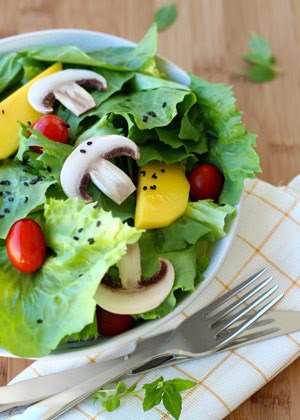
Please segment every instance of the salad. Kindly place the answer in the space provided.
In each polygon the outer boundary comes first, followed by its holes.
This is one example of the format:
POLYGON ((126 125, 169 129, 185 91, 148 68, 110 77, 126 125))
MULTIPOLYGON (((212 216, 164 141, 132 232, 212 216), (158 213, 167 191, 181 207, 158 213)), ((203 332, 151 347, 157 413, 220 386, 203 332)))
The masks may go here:
POLYGON ((210 244, 226 235, 226 222, 235 215, 235 205, 239 202, 245 177, 251 178, 260 170, 258 157, 254 149, 256 138, 244 128, 230 86, 210 83, 190 74, 190 87, 168 80, 156 66, 157 32, 154 24, 136 47, 118 47, 85 52, 74 46, 46 47, 0 55, 0 345, 20 357, 42 357, 69 340, 83 340, 117 334, 148 320, 164 317, 203 280, 203 273, 209 264, 208 251, 210 244))

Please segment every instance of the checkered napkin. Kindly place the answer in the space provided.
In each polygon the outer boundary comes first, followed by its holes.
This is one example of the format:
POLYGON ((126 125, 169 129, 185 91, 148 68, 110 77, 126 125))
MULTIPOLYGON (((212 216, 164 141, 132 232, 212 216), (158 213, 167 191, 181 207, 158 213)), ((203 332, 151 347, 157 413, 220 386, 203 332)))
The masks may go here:
MULTIPOLYGON (((300 310, 300 175, 285 187, 277 188, 258 180, 246 182, 239 229, 223 266, 215 278, 198 299, 175 319, 172 324, 181 322, 186 317, 220 296, 263 267, 269 266, 268 273, 274 276, 285 296, 277 306, 277 310, 300 310)), ((138 388, 162 375, 166 380, 178 377, 189 379, 197 382, 197 386, 183 393, 183 407, 181 419, 186 420, 201 418, 201 420, 224 418, 251 395, 267 383, 300 355, 300 332, 228 351, 216 355, 166 368, 126 379, 128 385, 138 382, 138 388)), ((137 395, 123 400, 121 408, 111 413, 105 412, 99 403, 94 404, 90 397, 61 417, 63 419, 118 419, 123 420, 137 418, 154 419, 172 419, 162 405, 143 413, 141 397, 137 395)), ((36 362, 17 377, 14 382, 58 371, 104 360, 113 355, 111 351, 87 355, 76 359, 47 362, 41 360, 36 362)), ((116 350, 120 354, 125 354, 126 350, 124 346, 116 350)), ((1 418, 7 418, 18 412, 15 410, 1 418)))

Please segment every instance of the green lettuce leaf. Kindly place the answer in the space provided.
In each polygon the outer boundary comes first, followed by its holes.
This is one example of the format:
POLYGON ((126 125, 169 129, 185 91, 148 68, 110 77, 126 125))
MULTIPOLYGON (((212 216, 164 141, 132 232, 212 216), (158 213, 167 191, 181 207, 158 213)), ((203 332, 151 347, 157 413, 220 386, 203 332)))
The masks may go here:
POLYGON ((177 113, 176 105, 183 101, 184 97, 189 93, 188 91, 165 88, 161 88, 148 91, 139 91, 131 93, 127 95, 122 94, 116 95, 106 101, 97 109, 89 113, 89 115, 98 115, 99 117, 111 113, 117 114, 122 113, 132 115, 136 124, 139 129, 150 129, 167 125, 170 123, 177 113))
MULTIPOLYGON (((105 63, 109 63, 113 68, 131 71, 146 71, 151 74, 156 73, 156 68, 154 63, 154 59, 157 49, 157 41, 158 41, 156 25, 152 25, 144 37, 136 47, 111 47, 89 53, 90 57, 105 63)), ((101 67, 106 67, 102 65, 101 67)))
POLYGON ((22 65, 24 73, 22 81, 22 84, 25 84, 32 79, 45 70, 46 66, 45 63, 42 63, 30 57, 24 56, 23 56, 19 58, 18 63, 22 65))
POLYGON ((0 55, 0 93, 13 86, 21 81, 23 75, 23 71, 22 66, 18 61, 19 55, 16 53, 6 54, 0 55))
POLYGON ((157 271, 158 265, 158 258, 161 257, 168 259, 173 265, 175 272, 175 282, 172 291, 162 304, 156 308, 143 314, 135 316, 136 318, 149 319, 161 318, 171 312, 176 306, 178 296, 178 292, 192 292, 195 287, 195 281, 197 274, 196 270, 197 266, 197 258, 196 247, 192 245, 178 251, 168 252, 160 252, 158 246, 160 236, 156 230, 151 231, 146 231, 142 236, 139 242, 141 250, 142 272, 144 278, 149 277, 157 271))
POLYGON ((16 158, 20 161, 26 159, 28 168, 29 167, 36 170, 36 172, 43 176, 54 180, 59 183, 61 169, 65 160, 74 149, 71 145, 56 142, 47 138, 39 131, 23 125, 21 127, 21 133, 19 149, 16 158), (42 147, 42 153, 30 152, 32 146, 38 146, 42 147), (27 139, 28 132, 32 133, 31 136, 27 139))
POLYGON ((170 225, 164 228, 158 229, 158 248, 160 252, 165 252, 178 251, 186 248, 190 245, 195 245, 199 239, 211 232, 211 228, 203 224, 197 220, 191 218, 185 215, 170 225))
POLYGON ((139 71, 147 69, 154 58, 157 48, 157 32, 156 27, 154 24, 149 30, 145 36, 136 47, 119 47, 115 48, 111 47, 96 51, 90 52, 85 52, 79 48, 74 46, 50 46, 33 48, 24 52, 30 57, 40 61, 54 62, 57 61, 68 64, 74 64, 84 66, 100 67, 106 69, 122 71, 139 71))
POLYGON ((85 326, 80 332, 76 332, 69 335, 63 338, 60 343, 58 350, 62 350, 63 348, 63 344, 76 342, 81 341, 85 341, 95 339, 99 336, 98 329, 98 325, 97 320, 95 315, 92 323, 85 326))
POLYGON ((178 302, 185 294, 193 292, 198 283, 203 279, 201 273, 207 268, 209 261, 207 254, 207 241, 214 241, 225 236, 226 223, 229 217, 235 216, 235 209, 229 205, 220 206, 210 200, 201 200, 201 201, 189 204, 184 216, 179 219, 169 226, 164 228, 149 230, 143 233, 139 241, 141 251, 142 277, 145 278, 152 276, 158 269, 158 261, 159 257, 167 258, 173 265, 175 272, 175 282, 172 290, 168 297, 159 307, 145 313, 137 316, 137 318, 152 319, 165 316, 173 310, 178 302))
POLYGON ((64 337, 82 329, 93 322, 96 303, 93 297, 101 279, 110 266, 114 265, 126 251, 126 243, 132 243, 139 239, 140 232, 128 226, 101 209, 95 208, 93 203, 86 205, 83 201, 76 199, 70 199, 63 201, 50 199, 46 202, 44 215, 45 219, 44 231, 47 246, 52 249, 54 255, 48 257, 40 270, 32 274, 25 274, 16 270, 8 260, 5 247, 0 247, 0 320, 1 324, 0 337, 1 345, 12 353, 22 357, 40 357, 45 355, 55 348, 64 337))
POLYGON ((152 90, 160 88, 168 88, 187 91, 191 91, 189 87, 170 80, 168 80, 140 73, 136 73, 134 77, 130 83, 130 88, 135 91, 152 90))
POLYGON ((224 187, 219 200, 220 203, 228 203, 234 205, 239 201, 242 191, 245 178, 255 178, 254 172, 261 172, 259 164, 259 159, 253 148, 256 144, 256 136, 247 131, 242 122, 242 113, 235 108, 235 99, 232 93, 231 87, 221 84, 215 84, 207 82, 191 74, 190 73, 192 91, 196 94, 200 108, 201 116, 206 132, 210 133, 209 150, 209 160, 222 171, 225 179, 224 187))
POLYGON ((0 238, 5 239, 10 228, 14 222, 25 217, 34 210, 44 203, 46 191, 54 183, 53 179, 52 181, 28 172, 25 166, 20 163, 7 163, 0 166, 0 238))
POLYGON ((185 214, 185 216, 196 221, 200 223, 204 226, 211 230, 214 235, 214 240, 222 238, 226 236, 225 225, 225 218, 229 216, 234 216, 236 212, 235 208, 228 204, 220 206, 211 200, 201 200, 197 202, 189 202, 185 214))
POLYGON ((75 145, 75 147, 79 145, 81 143, 95 136, 110 135, 114 134, 119 135, 123 134, 122 133, 122 129, 120 128, 116 128, 110 121, 107 115, 105 115, 94 124, 84 131, 82 133, 77 139, 75 145))

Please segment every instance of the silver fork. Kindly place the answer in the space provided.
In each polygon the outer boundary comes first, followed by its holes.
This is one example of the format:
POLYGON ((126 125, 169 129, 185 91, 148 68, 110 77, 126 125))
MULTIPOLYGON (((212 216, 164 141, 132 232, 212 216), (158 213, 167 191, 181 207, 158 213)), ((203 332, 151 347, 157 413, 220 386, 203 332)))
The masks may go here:
MULTIPOLYGON (((64 371, 64 377, 67 384, 65 390, 30 407, 20 416, 15 417, 33 420, 44 420, 56 418, 87 397, 98 388, 127 374, 135 374, 161 366, 177 363, 181 361, 205 356, 235 345, 235 340, 246 330, 250 329, 254 324, 257 329, 257 320, 279 301, 283 297, 283 293, 273 295, 279 286, 275 285, 264 291, 273 278, 269 277, 262 281, 232 303, 220 310, 218 308, 247 288, 265 273, 266 269, 263 269, 212 303, 202 309, 187 319, 174 330, 138 342, 134 351, 130 354, 107 362, 99 363, 100 373, 96 373, 78 385, 74 386, 68 382, 68 374, 64 371), (241 306, 252 298, 256 298, 241 310, 241 306), (249 313, 263 304, 255 313, 249 313)), ((272 319, 263 321, 259 332, 261 336, 276 330, 272 319)), ((236 347, 257 338, 258 333, 251 333, 248 339, 236 341, 236 347)), ((52 391, 48 389, 48 396, 52 391)))

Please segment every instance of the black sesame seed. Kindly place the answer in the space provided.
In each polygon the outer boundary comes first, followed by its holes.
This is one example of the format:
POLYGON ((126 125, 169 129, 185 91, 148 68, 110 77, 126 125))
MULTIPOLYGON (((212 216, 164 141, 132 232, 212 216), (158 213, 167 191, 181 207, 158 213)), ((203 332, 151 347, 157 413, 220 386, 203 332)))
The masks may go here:
POLYGON ((94 238, 90 238, 89 237, 88 242, 90 245, 94 244, 95 241, 94 238))
POLYGON ((29 121, 27 121, 27 123, 30 127, 31 126, 31 122, 29 121))
POLYGON ((10 181, 6 180, 4 180, 0 182, 1 185, 10 185, 10 181))
POLYGON ((94 143, 92 141, 88 141, 87 144, 88 145, 92 145, 94 143))
POLYGON ((28 197, 26 195, 24 202, 25 203, 27 203, 28 199, 28 197))
POLYGON ((40 324, 44 321, 42 319, 38 319, 37 322, 39 324, 40 324))
POLYGON ((80 153, 86 153, 86 150, 84 149, 80 149, 80 153))
POLYGON ((38 179, 32 179, 30 182, 31 185, 35 185, 38 181, 38 179))
POLYGON ((0 192, 0 196, 3 196, 3 192, 1 190, 0 192))
POLYGON ((8 214, 9 212, 10 214, 10 210, 8 208, 4 208, 4 213, 8 214))
POLYGON ((150 116, 155 117, 158 115, 153 111, 149 111, 148 114, 150 116))
POLYGON ((14 198, 13 197, 9 197, 8 200, 9 202, 13 202, 14 200, 14 198))
POLYGON ((78 233, 81 233, 83 230, 83 228, 79 228, 78 231, 78 233))
POLYGON ((167 103, 165 101, 164 103, 163 101, 162 108, 166 107, 167 103))
POLYGON ((52 170, 50 166, 47 166, 46 169, 49 173, 52 171, 52 170))
POLYGON ((140 171, 140 172, 144 177, 146 175, 146 171, 140 171))
POLYGON ((84 275, 82 273, 78 275, 78 277, 82 277, 84 275))
POLYGON ((70 128, 70 124, 66 123, 66 127, 69 128, 70 128))
POLYGON ((28 182, 23 182, 24 187, 25 186, 28 186, 29 185, 28 182))
POLYGON ((77 241, 79 240, 79 237, 77 236, 73 236, 73 239, 77 241))
POLYGON ((165 169, 161 169, 161 172, 164 173, 165 171, 165 169))
POLYGON ((96 223, 96 227, 99 227, 101 225, 101 221, 98 220, 96 223))
POLYGON ((2 111, 2 115, 3 114, 6 112, 2 109, 1 113, 2 111))
POLYGON ((155 190, 156 189, 156 185, 154 185, 150 186, 151 191, 152 190, 155 190))
POLYGON ((128 102, 132 100, 130 98, 126 98, 126 99, 124 100, 128 102))
POLYGON ((147 186, 145 186, 144 185, 143 190, 147 190, 147 186))
POLYGON ((148 116, 143 116, 142 120, 143 122, 147 122, 148 120, 148 116))
POLYGON ((6 215, 0 214, 0 218, 4 218, 5 216, 6 215))
POLYGON ((11 195, 11 192, 9 191, 5 191, 4 194, 7 195, 11 195))
POLYGON ((153 179, 157 179, 157 177, 156 173, 153 173, 152 176, 153 179))

